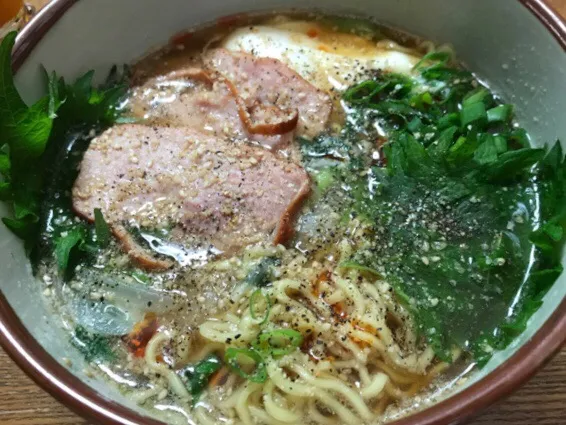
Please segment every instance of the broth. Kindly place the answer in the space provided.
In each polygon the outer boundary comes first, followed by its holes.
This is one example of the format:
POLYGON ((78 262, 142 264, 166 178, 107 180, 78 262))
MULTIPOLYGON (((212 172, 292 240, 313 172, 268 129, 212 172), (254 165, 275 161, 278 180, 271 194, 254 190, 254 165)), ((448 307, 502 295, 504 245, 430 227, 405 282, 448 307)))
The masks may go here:
POLYGON ((49 287, 48 298, 70 331, 72 341, 98 375, 105 376, 140 405, 168 423, 227 424, 376 424, 401 416, 434 401, 508 343, 537 296, 529 276, 547 266, 528 236, 549 218, 539 208, 545 184, 530 167, 542 157, 529 147, 526 133, 512 121, 511 110, 455 62, 449 47, 441 47, 353 18, 287 14, 228 20, 184 34, 131 67, 130 88, 119 106, 122 122, 109 128, 102 123, 74 127, 58 150, 43 206, 37 273, 49 287), (79 229, 85 219, 96 224, 79 229))

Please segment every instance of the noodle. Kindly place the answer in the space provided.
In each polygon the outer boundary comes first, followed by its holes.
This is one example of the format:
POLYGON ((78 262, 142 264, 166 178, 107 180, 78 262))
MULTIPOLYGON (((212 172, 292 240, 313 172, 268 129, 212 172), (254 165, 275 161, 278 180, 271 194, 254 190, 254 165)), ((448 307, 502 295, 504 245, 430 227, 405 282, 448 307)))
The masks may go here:
POLYGON ((163 333, 156 333, 149 342, 146 348, 145 355, 145 362, 153 373, 165 376, 169 384, 169 386, 177 395, 179 397, 183 399, 189 399, 190 395, 182 381, 175 372, 165 365, 157 362, 157 358, 159 351, 159 349, 163 343, 170 340, 170 337, 163 333))
MULTIPOLYGON (((269 424, 299 423, 300 419, 307 416, 319 423, 330 424, 339 421, 349 422, 369 421, 375 413, 375 402, 378 410, 387 400, 404 398, 419 390, 427 380, 423 372, 428 369, 434 359, 429 348, 419 352, 413 334, 408 334, 403 343, 411 345, 409 356, 396 341, 395 333, 386 325, 387 314, 397 315, 398 320, 408 321, 408 315, 392 300, 381 298, 375 286, 356 272, 350 272, 345 275, 331 275, 330 279, 320 284, 321 294, 328 292, 330 297, 314 296, 310 282, 311 274, 307 267, 300 280, 301 273, 295 273, 296 279, 284 279, 274 282, 271 287, 264 290, 267 296, 278 301, 271 310, 267 330, 286 323, 302 333, 315 335, 325 348, 328 358, 317 362, 298 350, 280 359, 268 357, 265 362, 268 379, 264 385, 246 383, 243 387, 237 384, 233 395, 222 404, 223 409, 234 409, 245 425, 253 423, 252 417, 269 424), (346 308, 341 317, 331 312, 338 302, 346 308), (286 405, 291 396, 303 399, 303 404, 286 405), (274 396, 276 390, 281 392, 284 401, 278 402, 274 396), (317 406, 323 405, 330 415, 322 415, 317 406), (336 360, 331 353, 340 353, 336 360), (254 397, 254 393, 263 395, 254 397)), ((245 302, 237 305, 222 316, 205 321, 199 328, 201 335, 217 345, 237 337, 237 345, 244 346, 251 344, 260 332, 259 322, 251 317, 249 305, 245 302)), ((249 293, 241 300, 249 300, 249 293)))

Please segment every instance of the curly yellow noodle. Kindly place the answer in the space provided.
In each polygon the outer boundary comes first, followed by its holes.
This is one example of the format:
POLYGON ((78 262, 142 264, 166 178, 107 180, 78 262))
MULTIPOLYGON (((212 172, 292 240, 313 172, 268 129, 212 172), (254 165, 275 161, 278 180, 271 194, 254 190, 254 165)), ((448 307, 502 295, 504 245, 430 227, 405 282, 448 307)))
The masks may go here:
POLYGON ((383 390, 385 386, 389 379, 387 375, 383 373, 379 373, 374 376, 372 381, 365 387, 361 390, 361 394, 364 399, 372 398, 378 396, 383 390))
MULTIPOLYGON (((224 351, 228 345, 239 347, 249 347, 260 332, 289 327, 313 338, 313 344, 322 344, 320 355, 329 357, 316 361, 298 349, 277 360, 265 355, 266 382, 262 384, 250 382, 231 374, 222 387, 222 396, 212 403, 210 412, 202 406, 195 410, 198 424, 210 425, 217 409, 236 424, 249 425, 288 425, 301 423, 306 419, 322 425, 335 425, 339 423, 366 423, 375 417, 376 411, 383 411, 391 401, 402 399, 417 392, 430 380, 430 368, 435 356, 430 348, 418 348, 416 334, 407 325, 393 330, 388 327, 389 314, 399 323, 410 321, 408 313, 400 307, 390 295, 390 287, 384 282, 372 284, 355 271, 333 276, 319 283, 318 291, 313 290, 311 271, 302 277, 300 271, 295 271, 286 278, 273 282, 271 287, 261 290, 273 301, 267 324, 260 324, 263 318, 252 318, 248 300, 255 288, 247 288, 242 292, 240 301, 234 303, 226 313, 206 321, 198 328, 204 343, 193 358, 201 359, 210 354, 224 351), (347 319, 339 318, 333 308, 336 303, 342 304, 347 319), (352 379, 358 380, 358 384, 353 385, 352 379)), ((176 374, 163 370, 164 366, 155 361, 156 349, 169 339, 165 334, 159 334, 150 341, 152 347, 146 355, 152 370, 164 374, 175 394, 182 383, 176 374)), ((431 370, 441 369, 436 365, 431 370)))
POLYGON ((268 381, 263 389, 263 399, 265 410, 270 416, 278 421, 285 423, 298 423, 302 417, 301 413, 293 412, 295 411, 283 407, 277 404, 277 403, 273 398, 274 389, 274 385, 272 381, 268 381))
POLYGON ((144 358, 147 365, 153 373, 164 376, 168 381, 170 388, 175 392, 177 396, 183 399, 189 399, 190 395, 185 386, 174 370, 163 364, 158 363, 156 359, 160 352, 159 350, 163 344, 171 339, 169 336, 161 332, 157 332, 150 340, 147 345, 144 358))
MULTIPOLYGON (((199 425, 218 425, 218 422, 213 417, 209 416, 209 413, 205 407, 201 405, 197 405, 194 410, 194 412, 195 416, 198 421, 199 425)), ((234 422, 230 421, 228 421, 224 422, 225 425, 229 425, 234 422)))
POLYGON ((252 393, 261 389, 262 388, 261 384, 253 383, 246 383, 239 393, 235 407, 236 412, 237 412, 239 417, 245 425, 254 425, 254 422, 252 420, 249 409, 248 399, 252 393))
POLYGON ((321 425, 337 425, 338 423, 337 418, 332 416, 326 416, 320 413, 316 405, 317 401, 318 400, 312 399, 309 402, 307 411, 308 413, 308 417, 317 423, 321 425))
POLYGON ((304 368, 295 363, 290 367, 302 378, 307 382, 311 383, 314 387, 329 390, 333 392, 338 393, 352 405, 365 420, 371 419, 372 414, 360 395, 360 394, 355 391, 339 379, 331 377, 327 378, 315 377, 312 375, 304 368))

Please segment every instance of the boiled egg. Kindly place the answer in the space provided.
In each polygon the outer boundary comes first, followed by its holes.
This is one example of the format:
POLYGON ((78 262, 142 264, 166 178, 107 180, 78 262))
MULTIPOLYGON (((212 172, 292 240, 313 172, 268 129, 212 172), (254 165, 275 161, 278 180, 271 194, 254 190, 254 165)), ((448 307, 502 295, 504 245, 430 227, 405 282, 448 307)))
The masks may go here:
POLYGON ((338 32, 316 23, 301 21, 292 21, 270 25, 259 25, 237 29, 223 40, 222 47, 232 51, 242 51, 260 57, 269 57, 279 59, 316 87, 326 91, 342 91, 352 85, 365 79, 372 70, 381 70, 407 74, 411 74, 414 66, 421 58, 412 51, 404 48, 391 41, 375 41, 350 33, 338 32))

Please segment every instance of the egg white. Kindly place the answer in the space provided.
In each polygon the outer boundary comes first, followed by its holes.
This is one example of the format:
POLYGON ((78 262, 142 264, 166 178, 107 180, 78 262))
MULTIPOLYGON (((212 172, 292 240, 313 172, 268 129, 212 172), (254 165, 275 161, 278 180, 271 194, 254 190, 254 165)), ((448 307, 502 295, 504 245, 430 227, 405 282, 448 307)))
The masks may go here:
POLYGON ((222 46, 231 51, 243 51, 259 57, 269 57, 281 60, 313 85, 325 91, 342 91, 353 84, 367 78, 368 70, 383 70, 411 75, 414 66, 421 58, 392 43, 377 42, 349 33, 342 33, 331 31, 315 23, 295 21, 279 25, 268 26, 264 25, 240 28, 232 33, 222 41, 222 46))

